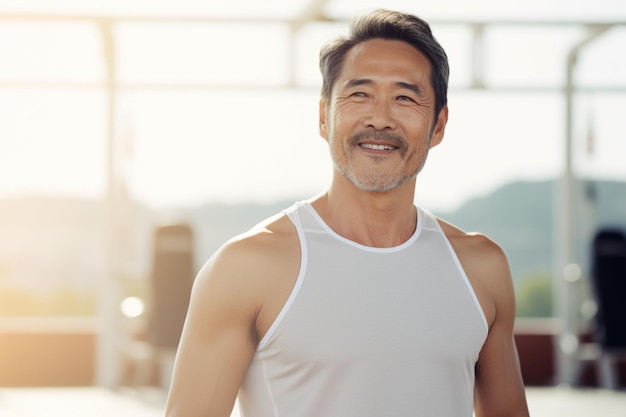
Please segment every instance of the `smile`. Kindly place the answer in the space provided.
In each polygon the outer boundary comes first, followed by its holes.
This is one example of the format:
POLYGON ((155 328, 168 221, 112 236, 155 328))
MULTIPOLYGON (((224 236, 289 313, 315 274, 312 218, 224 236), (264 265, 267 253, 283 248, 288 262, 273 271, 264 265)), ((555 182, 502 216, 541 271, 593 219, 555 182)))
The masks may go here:
POLYGON ((390 145, 376 144, 362 143, 364 144, 359 144, 359 147, 364 148, 375 150, 394 150, 398 148, 390 145))

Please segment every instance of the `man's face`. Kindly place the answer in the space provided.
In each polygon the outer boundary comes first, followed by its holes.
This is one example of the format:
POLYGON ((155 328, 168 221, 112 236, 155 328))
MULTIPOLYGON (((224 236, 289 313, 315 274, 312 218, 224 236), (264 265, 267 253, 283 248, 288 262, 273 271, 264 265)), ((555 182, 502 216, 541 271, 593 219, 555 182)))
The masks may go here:
POLYGON ((407 43, 394 40, 373 39, 356 45, 347 52, 342 70, 333 87, 329 103, 320 102, 320 135, 328 141, 335 170, 343 175, 360 190, 372 192, 385 192, 414 179, 423 166, 430 148, 441 142, 447 120, 447 107, 434 117, 435 96, 430 81, 430 61, 420 52, 407 43))

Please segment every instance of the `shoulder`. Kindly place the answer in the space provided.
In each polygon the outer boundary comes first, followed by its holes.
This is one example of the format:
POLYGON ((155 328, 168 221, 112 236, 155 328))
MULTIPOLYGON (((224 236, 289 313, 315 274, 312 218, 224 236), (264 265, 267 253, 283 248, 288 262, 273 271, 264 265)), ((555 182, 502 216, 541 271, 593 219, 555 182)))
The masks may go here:
POLYGON ((211 279, 215 276, 230 280, 235 279, 243 281, 250 284, 267 270, 281 264, 281 260, 294 253, 294 248, 299 248, 297 232, 293 224, 286 215, 281 213, 262 222, 255 226, 247 232, 231 239, 221 246, 204 265, 198 275, 198 279, 202 280, 211 279))
POLYGON ((228 258, 234 255, 238 257, 243 255, 252 256, 261 252, 263 256, 270 255, 287 247, 297 238, 297 233, 295 227, 286 214, 280 213, 258 224, 245 233, 234 237, 225 243, 216 253, 219 258, 228 258))
POLYGON ((286 285, 282 282, 289 279, 298 271, 300 259, 300 248, 296 228, 285 214, 279 214, 259 224, 244 234, 234 237, 219 248, 202 267, 195 279, 192 297, 205 304, 211 302, 227 303, 232 307, 256 314, 263 306, 269 293, 275 290, 277 285, 286 285))
POLYGON ((508 262, 505 252, 495 241, 480 233, 469 233, 443 220, 438 219, 440 226, 453 248, 482 306, 488 321, 491 324, 495 318, 496 310, 499 314, 506 310, 514 309, 514 297, 512 279, 508 262))
MULTIPOLYGON (((447 238, 450 242, 457 253, 458 256, 469 257, 473 258, 478 257, 481 263, 487 262, 492 263, 506 263, 506 257, 504 252, 498 244, 483 234, 479 233, 473 233, 467 232, 443 220, 438 218, 438 222, 447 238)), ((489 265, 493 267, 498 265, 489 265)), ((500 265, 507 267, 509 265, 500 265)))

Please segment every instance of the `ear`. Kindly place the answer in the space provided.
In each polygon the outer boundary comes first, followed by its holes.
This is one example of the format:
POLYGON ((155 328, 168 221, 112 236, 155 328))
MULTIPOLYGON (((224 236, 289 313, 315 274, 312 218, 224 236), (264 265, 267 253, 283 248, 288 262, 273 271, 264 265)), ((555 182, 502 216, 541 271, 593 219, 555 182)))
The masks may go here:
POLYGON ((437 120, 430 138, 430 148, 431 148, 439 144, 443 139, 448 119, 448 107, 444 106, 438 115, 437 120))
POLYGON ((319 104, 319 133, 322 138, 326 140, 328 140, 328 130, 327 126, 326 103, 324 99, 320 99, 319 104))

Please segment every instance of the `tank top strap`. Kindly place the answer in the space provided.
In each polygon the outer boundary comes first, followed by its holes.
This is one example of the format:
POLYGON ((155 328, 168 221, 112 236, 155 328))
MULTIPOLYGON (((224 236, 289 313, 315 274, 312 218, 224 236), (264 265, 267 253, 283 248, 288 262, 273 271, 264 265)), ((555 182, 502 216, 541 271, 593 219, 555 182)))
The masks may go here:
POLYGON ((301 230, 306 232, 323 233, 327 232, 322 221, 311 205, 310 202, 305 200, 297 202, 283 212, 291 219, 291 221, 295 224, 297 228, 301 228, 301 230))
POLYGON ((284 214, 289 218, 299 231, 303 228, 302 227, 299 213, 302 203, 302 202, 297 202, 282 211, 283 215, 284 214))
POLYGON ((420 228, 432 231, 439 231, 440 229, 438 222, 434 214, 424 208, 418 207, 418 223, 420 228))

